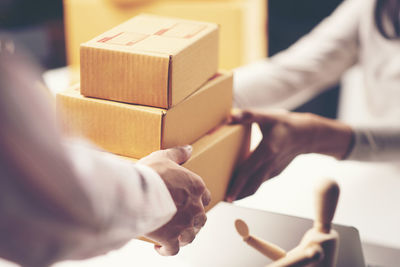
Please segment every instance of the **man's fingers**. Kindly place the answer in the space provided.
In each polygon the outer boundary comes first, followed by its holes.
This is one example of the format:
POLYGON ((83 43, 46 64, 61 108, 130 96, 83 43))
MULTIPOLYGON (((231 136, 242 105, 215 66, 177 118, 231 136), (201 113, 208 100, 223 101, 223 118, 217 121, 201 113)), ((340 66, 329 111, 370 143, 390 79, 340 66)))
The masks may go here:
POLYGON ((202 203, 204 207, 208 206, 211 201, 211 194, 209 190, 207 189, 205 189, 204 193, 202 195, 202 203))
POLYGON ((192 150, 192 146, 188 145, 184 146, 183 146, 166 149, 161 151, 162 152, 164 156, 178 164, 182 164, 186 162, 191 156, 192 150))
POLYGON ((196 235, 195 231, 193 227, 192 227, 185 229, 181 234, 178 239, 179 241, 180 246, 184 246, 190 244, 194 240, 196 235))
POLYGON ((180 247, 178 238, 176 238, 174 239, 164 243, 160 246, 159 245, 155 245, 155 248, 158 253, 163 256, 171 256, 176 255, 179 251, 180 247))
POLYGON ((205 224, 207 220, 207 218, 205 214, 206 213, 202 213, 196 216, 195 217, 193 223, 194 228, 199 229, 201 229, 205 224))

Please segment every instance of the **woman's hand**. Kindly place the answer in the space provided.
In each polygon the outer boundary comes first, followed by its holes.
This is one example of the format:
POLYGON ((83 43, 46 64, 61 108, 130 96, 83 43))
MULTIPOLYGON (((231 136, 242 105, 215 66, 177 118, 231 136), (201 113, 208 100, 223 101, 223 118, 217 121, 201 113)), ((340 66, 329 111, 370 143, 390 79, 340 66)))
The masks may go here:
POLYGON ((345 157, 351 145, 353 136, 353 131, 349 126, 334 120, 328 119, 315 115, 307 113, 295 113, 283 111, 274 113, 262 111, 249 110, 238 113, 232 116, 232 123, 251 124, 256 122, 259 126, 263 136, 262 140, 255 150, 237 169, 232 179, 225 199, 229 202, 246 197, 255 193, 256 191, 263 182, 280 174, 293 159, 298 155, 308 153, 319 153, 333 156, 340 159, 345 157))

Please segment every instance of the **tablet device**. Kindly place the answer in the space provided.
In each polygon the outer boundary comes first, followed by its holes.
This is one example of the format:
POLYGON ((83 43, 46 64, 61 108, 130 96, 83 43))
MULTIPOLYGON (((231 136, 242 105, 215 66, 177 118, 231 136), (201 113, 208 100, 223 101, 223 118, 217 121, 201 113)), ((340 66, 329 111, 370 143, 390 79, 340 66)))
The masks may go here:
MULTIPOLYGON (((222 267, 226 266, 233 267, 242 267, 246 266, 257 267, 264 267, 272 261, 245 243, 235 229, 234 225, 235 219, 243 219, 248 225, 250 230, 250 234, 257 237, 273 243, 281 247, 287 251, 292 249, 299 244, 305 232, 311 228, 313 224, 313 220, 265 211, 240 207, 235 205, 222 202, 208 212, 208 220, 205 226, 200 232, 195 240, 190 246, 184 247, 181 251, 179 256, 183 258, 194 267, 222 267)), ((365 267, 363 253, 359 233, 355 227, 333 224, 333 228, 339 233, 340 240, 337 267, 365 267)))

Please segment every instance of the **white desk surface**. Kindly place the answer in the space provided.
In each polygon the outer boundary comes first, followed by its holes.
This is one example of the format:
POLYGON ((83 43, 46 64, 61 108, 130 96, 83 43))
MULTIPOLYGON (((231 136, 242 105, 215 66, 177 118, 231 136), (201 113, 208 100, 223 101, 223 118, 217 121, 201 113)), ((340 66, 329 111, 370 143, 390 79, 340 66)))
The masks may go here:
MULTIPOLYGON (((369 242, 395 248, 391 253, 398 253, 400 248, 400 214, 399 210, 400 200, 400 186, 399 167, 382 164, 364 164, 352 162, 339 162, 331 158, 318 155, 306 155, 297 158, 280 176, 266 183, 252 196, 234 203, 241 206, 309 218, 313 218, 313 190, 314 182, 323 177, 334 177, 341 186, 341 193, 339 203, 334 222, 342 224, 355 226, 359 231, 362 242, 369 242)), ((138 263, 138 266, 192 266, 189 258, 185 257, 183 248, 181 256, 166 258, 160 256, 153 250, 152 246, 137 240, 134 240, 121 250, 95 259, 85 261, 80 264, 72 263, 57 264, 56 267, 72 267, 133 266, 138 263)), ((378 258, 382 255, 370 255, 376 251, 370 249, 366 254, 367 262, 378 264, 382 262, 371 262, 372 259, 378 258)), ((212 232, 205 228, 199 235, 206 235, 212 232)), ((229 253, 228 247, 225 253, 229 253)))
MULTIPOLYGON (((331 177, 337 180, 341 188, 340 198, 334 222, 347 225, 352 225, 358 229, 363 242, 370 242, 394 248, 400 250, 400 164, 368 163, 337 161, 332 158, 314 154, 298 156, 281 175, 265 183, 260 188, 255 195, 234 203, 241 206, 309 218, 313 218, 313 187, 316 181, 324 177, 331 177)), ((56 267, 70 267, 135 266, 191 266, 181 257, 160 257, 153 249, 151 245, 137 240, 133 240, 121 249, 100 257, 80 262, 65 263, 57 264, 56 267)), ((46 82, 56 91, 66 87, 67 71, 63 69, 52 73, 47 73, 46 82), (57 80, 61 81, 58 85, 57 80)), ((260 134, 257 130, 252 132, 254 142, 260 139, 260 134)), ((0 266, 15 266, 10 265, 0 260, 0 266)), ((203 231, 199 234, 207 235, 207 231, 203 231)))

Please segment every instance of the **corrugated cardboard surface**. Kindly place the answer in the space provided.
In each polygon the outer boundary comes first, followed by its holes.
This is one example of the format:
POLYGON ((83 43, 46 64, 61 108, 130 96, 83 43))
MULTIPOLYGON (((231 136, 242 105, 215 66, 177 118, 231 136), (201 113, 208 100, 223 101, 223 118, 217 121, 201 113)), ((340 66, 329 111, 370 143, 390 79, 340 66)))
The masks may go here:
POLYGON ((233 77, 231 73, 221 73, 212 79, 192 95, 166 112, 163 128, 163 137, 162 148, 166 148, 181 145, 183 140, 190 140, 192 142, 216 126, 220 124, 229 116, 232 105, 232 95, 233 77))
POLYGON ((224 69, 231 69, 266 56, 266 0, 221 0, 205 1, 199 0, 195 1, 189 0, 180 1, 166 0, 152 1, 139 5, 118 6, 109 0, 64 0, 65 22, 68 59, 69 64, 79 65, 79 45, 106 31, 124 21, 140 13, 149 13, 217 23, 221 26, 219 57, 220 67, 224 69))
POLYGON ((242 160, 248 155, 250 140, 250 127, 239 125, 227 126, 223 127, 211 134, 205 136, 197 142, 193 144, 194 153, 191 159, 183 165, 185 167, 198 174, 205 181, 207 188, 211 191, 212 199, 210 204, 206 209, 208 210, 224 199, 227 188, 237 162, 242 160))
POLYGON ((81 91, 83 95, 105 99, 113 100, 131 103, 136 101, 137 104, 140 104, 163 107, 168 107, 168 76, 170 61, 170 57, 167 55, 134 54, 118 51, 97 49, 88 47, 81 48, 81 58, 82 58, 80 71, 81 83, 81 91))
MULTIPOLYGON (((183 166, 199 175, 204 181, 211 193, 212 199, 210 204, 205 210, 209 210, 219 202, 223 200, 230 180, 237 163, 245 158, 249 154, 250 134, 250 127, 241 125, 226 125, 204 136, 196 142, 192 144, 193 148, 192 156, 183 166)), ((134 158, 129 160, 137 161, 134 158)))
POLYGON ((175 105, 196 90, 218 71, 218 28, 216 24, 170 18, 151 15, 139 15, 81 45, 81 93, 87 96, 164 108, 169 108, 175 105))
POLYGON ((232 103, 232 74, 224 73, 212 79, 196 92, 174 107, 168 110, 85 97, 76 90, 70 90, 57 95, 57 105, 62 111, 65 132, 69 135, 83 135, 102 148, 113 153, 130 157, 139 158, 159 149, 192 143, 203 135, 223 122, 229 115, 232 103))
POLYGON ((166 112, 162 109, 124 104, 112 101, 108 101, 84 97, 76 90, 71 89, 65 92, 57 94, 57 108, 62 116, 63 128, 66 135, 75 135, 84 136, 100 147, 106 150, 117 154, 135 157, 140 157, 159 149, 161 146, 161 127, 163 116, 166 112))

